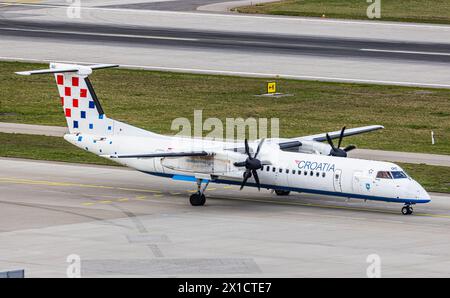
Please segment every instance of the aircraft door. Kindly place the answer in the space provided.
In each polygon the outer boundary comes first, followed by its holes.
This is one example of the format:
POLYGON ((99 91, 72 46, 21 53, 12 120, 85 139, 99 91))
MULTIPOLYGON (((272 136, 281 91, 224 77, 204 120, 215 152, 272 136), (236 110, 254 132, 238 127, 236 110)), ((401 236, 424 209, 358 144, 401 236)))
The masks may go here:
POLYGON ((363 182, 362 172, 360 171, 358 171, 354 173, 353 178, 353 184, 352 182, 353 192, 356 193, 361 193, 361 186, 363 182))
POLYGON ((342 170, 338 169, 337 168, 334 172, 334 176, 333 180, 334 190, 337 192, 342 192, 342 174, 342 170))

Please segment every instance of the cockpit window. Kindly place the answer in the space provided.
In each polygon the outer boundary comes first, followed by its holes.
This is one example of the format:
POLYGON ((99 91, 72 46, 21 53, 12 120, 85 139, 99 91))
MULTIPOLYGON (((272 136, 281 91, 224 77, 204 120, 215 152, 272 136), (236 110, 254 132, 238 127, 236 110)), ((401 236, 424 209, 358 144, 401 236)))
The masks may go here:
POLYGON ((387 179, 392 179, 391 173, 387 171, 379 171, 377 174, 376 178, 387 179))
POLYGON ((391 173, 394 179, 400 179, 407 178, 407 175, 402 171, 392 171, 391 173))

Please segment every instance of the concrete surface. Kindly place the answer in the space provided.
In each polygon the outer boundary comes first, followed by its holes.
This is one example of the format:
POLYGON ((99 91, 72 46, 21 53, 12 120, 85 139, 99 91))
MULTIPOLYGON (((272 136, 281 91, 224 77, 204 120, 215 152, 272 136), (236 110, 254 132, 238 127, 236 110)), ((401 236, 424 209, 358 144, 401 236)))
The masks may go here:
POLYGON ((68 131, 67 127, 52 126, 36 125, 13 123, 0 122, 0 132, 7 133, 27 134, 36 135, 50 136, 61 137, 65 135, 68 131))
MULTIPOLYGON (((301 79, 390 84, 450 88, 450 74, 449 60, 450 26, 439 25, 337 20, 323 20, 319 19, 168 11, 103 7, 107 1, 94 1, 82 7, 80 18, 68 18, 66 1, 53 1, 53 5, 11 5, 0 8, 1 25, 0 58, 9 60, 46 61, 50 60, 84 62, 117 63, 127 67, 162 70, 268 77, 280 77, 301 79), (144 30, 142 35, 102 34, 95 29, 101 26, 109 26, 118 30, 144 30), (69 24, 72 32, 63 29, 49 30, 46 24, 50 22, 69 24), (187 40, 182 37, 188 31, 196 33, 194 40, 187 40), (21 26, 19 22, 31 22, 34 30, 21 26), (233 38, 224 42, 221 34, 232 34, 233 38), (207 32, 216 35, 206 41, 202 36, 207 32), (306 42, 309 37, 320 41, 319 45, 306 42), (341 45, 353 42, 353 47, 350 51, 341 45), (281 35, 289 37, 290 41, 276 39, 281 35), (169 31, 178 32, 174 39, 169 31), (259 40, 248 40, 253 34, 259 40), (159 28, 163 35, 154 35, 159 28), (412 45, 404 49, 404 43, 412 45), (247 36, 242 40, 236 41, 243 36, 247 36)), ((126 1, 127 5, 135 2, 126 1)))
POLYGON ((419 153, 404 152, 392 151, 379 150, 365 149, 356 149, 348 153, 350 157, 365 159, 370 159, 384 161, 398 162, 411 163, 432 165, 439 166, 445 166, 450 167, 450 155, 431 154, 419 153))
POLYGON ((433 194, 431 203, 415 207, 415 215, 402 216, 398 204, 364 202, 359 200, 346 201, 330 197, 295 194, 288 197, 278 197, 267 191, 245 190, 241 192, 237 188, 211 184, 207 192, 207 206, 196 208, 189 206, 188 197, 195 187, 191 183, 166 180, 121 168, 89 166, 7 159, 0 159, 0 268, 24 268, 27 277, 65 277, 69 265, 67 257, 74 254, 81 258, 81 272, 84 277, 110 276, 251 277, 366 277, 366 259, 369 254, 378 254, 381 259, 381 273, 383 277, 450 277, 450 196, 433 194))
POLYGON ((225 2, 222 0, 221 2, 215 3, 211 3, 199 6, 197 8, 198 11, 215 12, 220 12, 224 13, 225 12, 229 13, 231 9, 238 7, 245 6, 260 4, 261 3, 276 2, 276 0, 247 0, 231 1, 225 2))

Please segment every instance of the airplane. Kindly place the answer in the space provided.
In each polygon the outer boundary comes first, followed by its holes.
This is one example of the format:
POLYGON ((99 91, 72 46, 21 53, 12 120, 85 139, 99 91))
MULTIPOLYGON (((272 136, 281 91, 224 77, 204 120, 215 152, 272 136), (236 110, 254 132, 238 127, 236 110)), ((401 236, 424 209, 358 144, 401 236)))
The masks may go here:
POLYGON ((431 202, 430 196, 421 185, 412 178, 398 165, 388 162, 348 158, 347 153, 356 148, 353 144, 341 149, 341 143, 344 137, 384 129, 380 124, 331 132, 293 138, 270 138, 253 141, 221 141, 198 138, 160 135, 107 117, 89 79, 89 75, 95 70, 114 67, 119 65, 102 64, 87 66, 73 64, 51 63, 49 69, 15 72, 20 75, 54 74, 69 131, 63 139, 80 148, 144 173, 176 180, 191 181, 197 183, 197 192, 190 196, 190 205, 195 206, 202 206, 206 203, 205 191, 210 182, 240 186, 241 191, 245 186, 272 190, 278 195, 288 195, 291 191, 358 199, 402 203, 401 214, 408 215, 413 213, 413 205, 431 202), (338 139, 337 145, 333 144, 333 139, 338 139))

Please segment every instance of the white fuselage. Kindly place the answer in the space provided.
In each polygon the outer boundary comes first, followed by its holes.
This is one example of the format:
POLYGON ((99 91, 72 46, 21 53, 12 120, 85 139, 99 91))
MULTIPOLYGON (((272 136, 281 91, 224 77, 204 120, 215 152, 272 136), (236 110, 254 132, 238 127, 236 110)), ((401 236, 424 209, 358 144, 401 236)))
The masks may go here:
MULTIPOLYGON (((404 172, 399 166, 392 163, 330 156, 325 155, 280 151, 276 140, 267 139, 258 158, 270 164, 257 171, 262 187, 271 189, 313 193, 371 200, 376 200, 412 204, 429 202, 430 198, 426 191, 414 180, 408 176, 397 179, 376 178, 379 171, 392 172, 404 172)), ((234 166, 234 162, 245 161, 246 155, 229 149, 237 147, 237 143, 188 138, 174 137, 152 134, 148 136, 122 136, 114 135, 101 138, 95 135, 67 134, 65 139, 75 145, 88 151, 113 160, 119 163, 146 173, 170 178, 183 177, 208 180, 212 182, 230 184, 240 184, 242 180, 243 169, 234 166), (204 150, 214 149, 216 153, 210 156, 204 157, 127 158, 121 159, 110 157, 116 155, 137 154, 156 152, 204 150)), ((257 186, 251 177, 247 186, 257 186)), ((251 149, 256 150, 256 144, 250 144, 251 149)))

